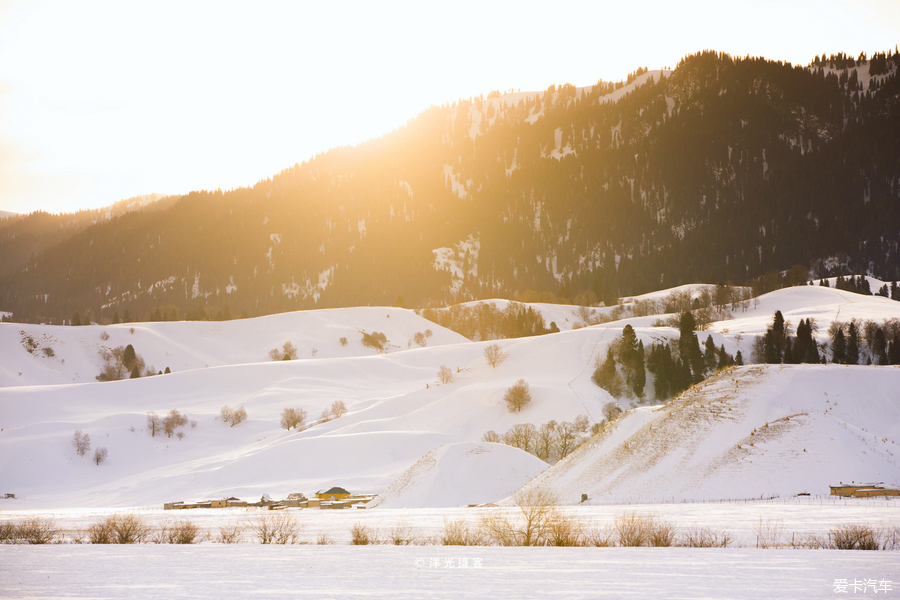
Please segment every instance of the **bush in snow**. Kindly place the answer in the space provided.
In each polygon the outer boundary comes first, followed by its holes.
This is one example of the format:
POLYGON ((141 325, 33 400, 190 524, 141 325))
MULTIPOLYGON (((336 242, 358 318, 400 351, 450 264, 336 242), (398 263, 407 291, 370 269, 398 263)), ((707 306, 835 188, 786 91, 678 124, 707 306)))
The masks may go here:
POLYGON ((237 409, 232 409, 226 405, 220 411, 220 415, 225 423, 230 423, 232 427, 247 419, 247 413, 243 406, 237 409))
POLYGON ((95 463, 98 467, 101 463, 105 461, 108 455, 108 452, 106 447, 96 449, 94 455, 93 459, 95 463))
POLYGON ((298 358, 297 349, 291 341, 287 341, 281 349, 276 348, 270 351, 268 355, 273 361, 294 360, 298 358))
POLYGON ((37 517, 32 517, 16 525, 15 538, 16 542, 31 544, 50 544, 56 541, 60 533, 52 519, 37 517))
POLYGON ((377 537, 374 530, 368 526, 361 523, 356 523, 350 529, 352 545, 366 545, 377 544, 377 537))
POLYGON ((443 384, 447 384, 452 383, 454 377, 452 370, 445 365, 442 365, 439 370, 438 375, 439 381, 443 384))
POLYGON ((167 415, 163 421, 163 428, 168 437, 172 437, 178 427, 184 426, 188 421, 187 417, 179 412, 177 409, 172 409, 167 415))
POLYGON ((274 514, 260 515, 255 521, 251 521, 248 525, 250 529, 256 536, 260 544, 295 544, 300 543, 301 528, 292 515, 285 512, 277 512, 274 514))
POLYGON ((362 344, 367 347, 373 348, 380 352, 385 352, 385 346, 388 341, 385 334, 380 332, 375 331, 370 334, 362 332, 362 344))
POLYGON ((829 536, 834 548, 846 550, 879 550, 881 547, 879 532, 867 525, 859 524, 850 524, 836 527, 830 531, 829 536))
POLYGON ((307 415, 306 411, 302 409, 290 408, 285 408, 281 414, 281 427, 287 430, 294 429, 302 431, 304 428, 307 415))
POLYGON ((510 412, 518 412, 527 404, 531 402, 531 396, 528 385, 524 379, 520 379, 512 386, 508 389, 504 395, 504 399, 510 412))
POLYGON ((145 520, 140 516, 132 514, 118 514, 112 515, 90 527, 88 531, 90 542, 94 544, 124 544, 143 543, 148 537, 151 530, 145 520))

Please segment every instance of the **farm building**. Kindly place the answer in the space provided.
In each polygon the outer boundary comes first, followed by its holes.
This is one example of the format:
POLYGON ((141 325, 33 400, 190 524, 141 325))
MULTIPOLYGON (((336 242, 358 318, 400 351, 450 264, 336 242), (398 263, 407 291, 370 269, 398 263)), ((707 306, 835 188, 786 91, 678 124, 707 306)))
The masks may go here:
POLYGON ((830 486, 831 491, 831 495, 846 497, 864 497, 887 496, 900 496, 900 488, 897 486, 885 487, 883 483, 875 483, 845 484, 841 483, 836 486, 830 486))

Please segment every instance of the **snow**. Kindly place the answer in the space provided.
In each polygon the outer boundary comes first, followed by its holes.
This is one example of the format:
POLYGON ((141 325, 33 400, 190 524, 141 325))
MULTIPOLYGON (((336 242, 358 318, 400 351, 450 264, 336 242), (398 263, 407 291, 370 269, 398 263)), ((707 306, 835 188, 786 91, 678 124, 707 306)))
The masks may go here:
POLYGON ((382 507, 390 508, 460 506, 474 505, 497 501, 512 494, 549 466, 525 451, 502 444, 490 443, 460 443, 443 446, 427 454, 398 478, 366 508, 382 507))
POLYGON ((656 598, 687 599, 725 597, 734 599, 803 598, 833 598, 836 579, 875 580, 866 592, 896 590, 900 573, 894 553, 797 550, 644 548, 528 548, 276 546, 172 546, 108 547, 66 545, 49 547, 15 546, 3 549, 4 598, 84 598, 107 599, 207 598, 217 600, 227 597, 311 597, 420 598, 499 597, 527 599, 554 596, 570 598, 656 598))
MULTIPOLYGON (((104 366, 101 351, 131 344, 148 365, 159 371, 167 367, 176 372, 208 367, 269 362, 268 352, 290 341, 298 348, 298 358, 312 358, 314 348, 316 358, 347 357, 377 354, 375 350, 361 346, 362 331, 384 332, 390 342, 386 349, 388 353, 407 348, 416 333, 431 329, 434 335, 428 338, 428 345, 456 344, 466 339, 421 317, 410 310, 395 308, 361 307, 357 308, 292 312, 249 319, 218 322, 171 322, 137 323, 103 326, 65 327, 0 322, 0 387, 93 382, 104 366), (38 343, 38 350, 28 354, 23 341, 27 335, 38 343), (52 348, 53 357, 47 356, 43 348, 52 348), (346 336, 348 343, 345 347, 339 340, 346 336)), ((329 280, 330 270, 325 270, 319 277, 320 289, 329 280)))
MULTIPOLYGON (((614 400, 591 381, 593 369, 629 322, 645 345, 677 337, 677 329, 657 325, 666 315, 628 317, 631 301, 663 298, 670 290, 624 300, 622 307, 598 308, 529 303, 562 330, 559 334, 497 341, 509 358, 493 369, 483 356, 488 342, 472 342, 405 309, 372 307, 300 312, 227 322, 136 323, 112 326, 61 327, 0 323, 0 492, 19 495, 2 509, 42 511, 161 506, 163 502, 236 496, 253 501, 264 493, 277 497, 339 485, 355 493, 384 493, 385 506, 453 506, 496 500, 535 475, 572 505, 588 492, 593 503, 733 499, 828 493, 827 486, 842 480, 900 482, 897 445, 900 441, 897 367, 834 366, 748 367, 725 373, 663 407, 627 398, 618 402, 630 410, 570 457, 539 475, 540 461, 510 448, 493 448, 482 456, 469 455, 489 429, 502 434, 515 424, 573 421, 581 415, 596 423, 603 420, 603 405, 614 400), (94 381, 102 366, 101 350, 129 344, 157 371, 170 366, 172 375, 104 383, 94 381), (182 428, 182 437, 149 436, 146 413, 164 414, 176 408, 197 424, 182 428), (78 428, 91 436, 93 449, 107 448, 110 456, 100 467, 75 454, 70 442, 78 428), (520 378, 529 384, 533 401, 514 414, 502 400, 506 390, 520 378), (287 407, 307 410, 309 428, 301 432, 282 430, 278 421, 287 407), (248 419, 234 427, 222 422, 218 412, 225 406, 246 408, 248 419), (301 360, 272 363, 267 353, 291 341, 301 360), (362 345, 362 334, 378 331, 389 339, 383 352, 362 345), (347 415, 325 422, 318 417, 336 400, 346 403, 347 415), (440 384, 437 371, 448 366, 454 381, 440 384), (424 348, 415 342, 415 334, 433 331, 424 348), (400 477, 406 488, 385 492, 400 477), (618 314, 628 318, 590 326, 618 314)), ((900 302, 804 285, 765 294, 698 335, 750 360, 753 336, 763 332, 777 309, 795 326, 802 317, 816 320, 819 341, 827 340, 827 325, 833 318, 881 320, 900 316, 900 302)), ((699 294, 705 286, 678 287, 678 291, 699 294)), ((509 301, 491 300, 502 310, 509 301)))
POLYGON ((896 391, 900 376, 899 367, 757 365, 737 368, 698 385, 665 406, 639 408, 626 413, 574 453, 528 484, 555 490, 568 503, 576 502, 582 493, 589 493, 592 502, 663 501, 718 499, 726 489, 729 498, 755 498, 827 493, 829 485, 854 481, 873 481, 896 485, 900 480, 900 408, 896 391))

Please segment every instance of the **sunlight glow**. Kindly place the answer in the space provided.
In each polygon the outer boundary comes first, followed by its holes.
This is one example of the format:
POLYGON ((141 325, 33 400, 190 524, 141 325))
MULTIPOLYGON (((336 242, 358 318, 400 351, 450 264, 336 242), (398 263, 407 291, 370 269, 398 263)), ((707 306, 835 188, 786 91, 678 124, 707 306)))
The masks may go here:
POLYGON ((220 2, 26 2, 0 1, 0 210, 26 212, 40 208, 55 212, 102 206, 134 195, 246 186, 335 146, 359 143, 399 127, 428 107, 498 90, 544 90, 551 84, 591 85, 599 79, 618 81, 639 67, 673 67, 683 55, 707 48, 806 64, 817 54, 843 52, 854 55, 892 49, 900 39, 900 3, 890 0, 787 0, 582 2, 450 3, 395 2, 375 3, 262 2, 252 4, 220 2))

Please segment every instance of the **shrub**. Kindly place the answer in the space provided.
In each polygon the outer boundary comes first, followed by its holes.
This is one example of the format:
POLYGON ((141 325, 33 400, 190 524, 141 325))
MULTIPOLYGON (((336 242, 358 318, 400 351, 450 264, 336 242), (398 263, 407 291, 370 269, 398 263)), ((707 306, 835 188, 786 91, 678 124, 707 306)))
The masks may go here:
POLYGON ((669 547, 675 545, 676 537, 676 530, 674 525, 669 522, 656 519, 653 519, 648 534, 648 545, 655 547, 669 547))
POLYGON ((531 402, 531 396, 528 385, 524 379, 519 379, 516 383, 507 390, 504 395, 504 399, 510 412, 519 411, 527 404, 531 402))
POLYGON ((375 349, 380 352, 385 352, 385 345, 388 341, 385 334, 376 331, 369 334, 362 331, 362 344, 367 347, 375 349))
POLYGON ((484 354, 485 358, 492 368, 496 368, 500 364, 509 356, 501 350, 498 344, 493 344, 488 346, 484 350, 484 354))
POLYGON ((88 532, 91 543, 98 544, 125 544, 142 543, 147 539, 150 533, 150 529, 145 520, 141 516, 130 514, 112 515, 90 527, 88 532))
POLYGON ((615 545, 614 538, 614 531, 608 526, 601 526, 593 525, 583 530, 583 543, 585 546, 602 547, 610 547, 615 545))
POLYGON ((303 431, 307 414, 305 410, 293 408, 285 408, 281 414, 281 427, 287 430, 294 429, 303 431))
POLYGON ((850 550, 879 550, 881 546, 879 533, 868 525, 858 524, 850 524, 836 527, 830 531, 829 536, 835 549, 850 550))
POLYGON ((580 521, 570 516, 564 514, 558 511, 554 511, 547 528, 546 539, 547 545, 569 547, 585 545, 584 536, 584 528, 580 521))
POLYGON ((530 546, 545 545, 551 522, 557 517, 558 513, 555 507, 556 499, 552 493, 542 488, 534 487, 520 490, 512 497, 520 512, 515 517, 501 512, 487 512, 482 515, 481 524, 481 535, 491 543, 503 546, 530 546))
POLYGON ((187 417, 179 412, 177 409, 172 409, 167 415, 163 421, 163 428, 168 437, 172 437, 172 436, 177 428, 185 425, 188 421, 187 417))
POLYGON ((244 407, 241 407, 237 409, 232 409, 226 405, 220 411, 220 415, 225 423, 230 423, 232 427, 247 419, 247 413, 244 407))
POLYGON ((783 532, 783 524, 779 521, 765 520, 764 522, 761 517, 754 528, 756 535, 756 548, 776 548, 780 546, 783 532))
POLYGON ((94 459, 95 464, 99 466, 103 462, 105 461, 108 455, 107 447, 103 447, 95 450, 93 461, 94 459))
POLYGON ((16 530, 16 541, 31 544, 50 544, 56 541, 60 533, 53 520, 46 518, 32 517, 17 525, 16 530))
POLYGON ((339 400, 333 402, 330 408, 331 413, 334 418, 339 418, 345 415, 347 411, 347 408, 344 402, 339 400))
POLYGON ((339 341, 341 345, 342 346, 346 346, 348 343, 348 339, 345 337, 341 337, 340 339, 339 337, 339 341))
POLYGON ((271 350, 268 354, 269 358, 274 361, 293 360, 297 359, 297 349, 291 341, 287 341, 281 349, 276 348, 271 350))
POLYGON ((462 518, 451 520, 445 518, 443 532, 440 539, 442 545, 449 546, 476 546, 482 544, 482 540, 477 530, 471 529, 466 519, 462 518))
POLYGON ((635 513, 620 515, 614 522, 613 527, 619 545, 625 547, 637 547, 646 545, 648 541, 651 527, 651 519, 648 517, 640 516, 635 513))
POLYGON ((415 529, 404 522, 396 524, 390 531, 389 537, 392 544, 397 546, 414 544, 418 541, 419 536, 415 529))
POLYGON ((166 524, 159 529, 153 540, 155 543, 180 544, 192 544, 199 541, 200 529, 197 525, 189 521, 181 521, 170 525, 166 524))
POLYGON ((707 526, 702 527, 695 527, 688 530, 683 534, 679 545, 687 547, 703 548, 714 547, 727 547, 732 540, 730 534, 726 531, 717 533, 707 526))
POLYGON ((329 545, 333 544, 333 540, 332 540, 327 532, 320 532, 317 537, 316 541, 317 545, 329 545))
POLYGON ((453 383, 452 382, 454 378, 452 370, 445 365, 442 365, 438 372, 438 376, 440 383, 445 384, 453 383))
POLYGON ((351 545, 368 545, 378 543, 374 531, 368 526, 360 523, 356 523, 350 528, 351 538, 351 545))
POLYGON ((301 530, 293 516, 288 513, 282 511, 272 514, 260 515, 256 520, 249 523, 250 530, 254 532, 260 544, 293 544, 300 543, 299 537, 301 530))
POLYGON ((18 528, 17 524, 11 521, 0 522, 0 543, 15 543, 18 538, 18 528))
POLYGON ((219 532, 218 542, 225 544, 239 543, 243 540, 244 532, 244 527, 238 524, 233 524, 231 525, 227 525, 220 527, 219 532))

